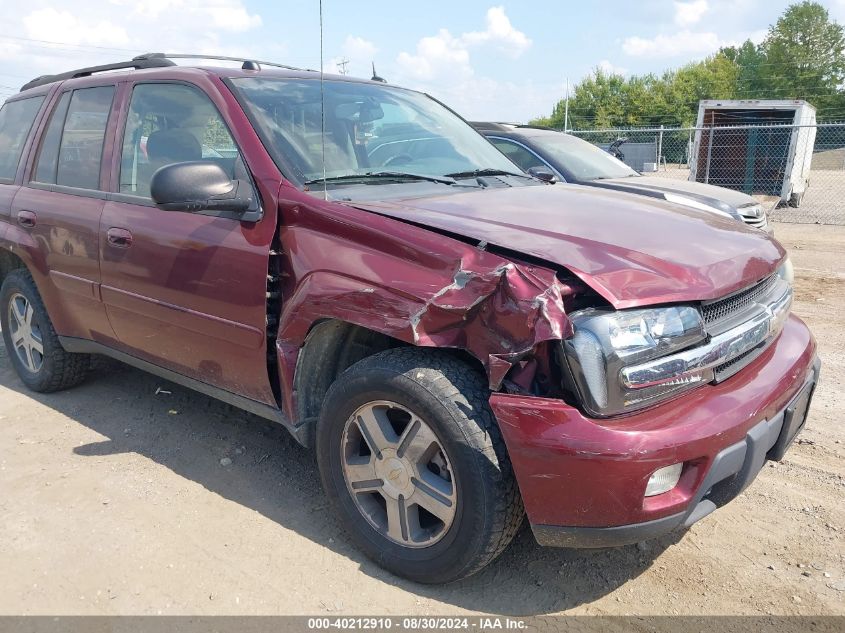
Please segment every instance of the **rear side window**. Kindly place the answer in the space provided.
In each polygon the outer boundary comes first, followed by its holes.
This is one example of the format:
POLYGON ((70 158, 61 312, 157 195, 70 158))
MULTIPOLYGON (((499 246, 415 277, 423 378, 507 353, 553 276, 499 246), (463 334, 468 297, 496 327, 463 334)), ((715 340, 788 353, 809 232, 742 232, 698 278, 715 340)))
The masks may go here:
POLYGON ((177 84, 139 84, 133 90, 123 141, 119 192, 149 198, 151 175, 161 167, 174 163, 190 161, 208 161, 220 165, 231 178, 246 178, 246 171, 236 144, 215 106, 205 94, 189 86, 177 84))
POLYGON ((44 100, 44 96, 40 96, 6 103, 0 110, 0 182, 13 182, 25 143, 36 116, 44 100))
POLYGON ((106 127, 114 93, 113 85, 76 90, 62 95, 53 112, 43 140, 35 172, 35 181, 85 189, 98 189, 101 163, 106 127))
POLYGON ((51 117, 50 122, 43 137, 35 172, 35 180, 44 183, 55 183, 59 151, 64 123, 70 99, 70 92, 65 92, 61 97, 51 117))

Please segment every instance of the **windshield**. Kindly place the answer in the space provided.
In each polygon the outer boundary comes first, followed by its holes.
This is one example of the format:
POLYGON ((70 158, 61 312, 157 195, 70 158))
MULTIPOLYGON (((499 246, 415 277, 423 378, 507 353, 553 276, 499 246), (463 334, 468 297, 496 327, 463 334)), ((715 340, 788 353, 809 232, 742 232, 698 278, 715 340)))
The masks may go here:
POLYGON ((302 182, 322 179, 325 172, 327 178, 388 171, 434 177, 488 169, 519 173, 519 169, 464 121, 434 100, 422 94, 385 85, 331 80, 323 81, 325 108, 325 144, 321 143, 321 88, 319 79, 234 78, 232 82, 240 94, 276 161, 283 170, 288 166, 302 182))
POLYGON ((531 141, 545 154, 560 166, 564 172, 568 172, 575 180, 584 181, 615 178, 621 178, 640 175, 637 172, 618 159, 596 146, 582 139, 563 133, 550 133, 532 137, 531 141))

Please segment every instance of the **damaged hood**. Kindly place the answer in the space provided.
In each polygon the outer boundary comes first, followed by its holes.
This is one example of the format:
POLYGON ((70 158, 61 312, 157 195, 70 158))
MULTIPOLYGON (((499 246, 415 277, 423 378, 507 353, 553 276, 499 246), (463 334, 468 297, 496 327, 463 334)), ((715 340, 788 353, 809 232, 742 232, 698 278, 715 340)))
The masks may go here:
POLYGON ((729 218, 636 195, 560 184, 552 186, 492 188, 432 197, 345 202, 354 207, 441 230, 542 259, 570 270, 617 308, 672 302, 709 300, 720 297, 753 283, 773 272, 786 254, 782 247, 772 239, 729 218))

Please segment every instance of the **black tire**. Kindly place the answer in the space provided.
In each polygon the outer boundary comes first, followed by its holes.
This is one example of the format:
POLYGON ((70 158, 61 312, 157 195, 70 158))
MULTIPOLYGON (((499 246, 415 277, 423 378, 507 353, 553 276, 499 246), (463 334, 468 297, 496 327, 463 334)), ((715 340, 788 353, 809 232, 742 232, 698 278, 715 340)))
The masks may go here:
POLYGON ((330 388, 322 408, 317 427, 317 456, 324 489, 352 538, 368 557, 395 574, 422 583, 447 583, 467 577, 483 568, 504 551, 522 525, 524 509, 502 436, 488 403, 490 393, 483 375, 446 353, 415 348, 400 348, 382 352, 362 360, 345 371, 330 388), (358 508, 347 487, 342 464, 342 438, 347 422, 358 409, 368 403, 386 400, 395 402, 413 412, 428 424, 445 451, 454 474, 457 498, 454 519, 441 539, 432 545, 420 548, 407 547, 390 540, 370 525, 358 508))
POLYGON ((30 273, 23 268, 9 273, 0 288, 0 322, 2 326, 4 342, 11 362, 22 382, 31 390, 42 393, 49 393, 76 386, 84 380, 89 370, 91 362, 89 355, 68 353, 62 348, 42 300, 30 273), (43 351, 40 365, 35 372, 26 366, 13 345, 11 337, 11 302, 15 296, 22 296, 33 309, 32 323, 39 330, 43 351))

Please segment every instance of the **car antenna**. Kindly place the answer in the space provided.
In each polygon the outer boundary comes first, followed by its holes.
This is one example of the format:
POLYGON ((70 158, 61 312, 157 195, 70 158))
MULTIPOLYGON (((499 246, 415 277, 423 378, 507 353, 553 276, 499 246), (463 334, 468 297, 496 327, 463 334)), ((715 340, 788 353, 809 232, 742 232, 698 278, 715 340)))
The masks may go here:
POLYGON ((385 79, 377 75, 377 73, 375 67, 374 62, 372 62, 372 75, 371 80, 374 81, 385 83, 387 83, 385 79))
POLYGON ((324 200, 328 200, 327 186, 327 182, 325 137, 326 132, 325 119, 324 75, 323 44, 323 9, 322 0, 319 0, 319 17, 320 39, 320 96, 321 128, 321 143, 322 163, 323 179, 322 177, 323 186, 324 200))

